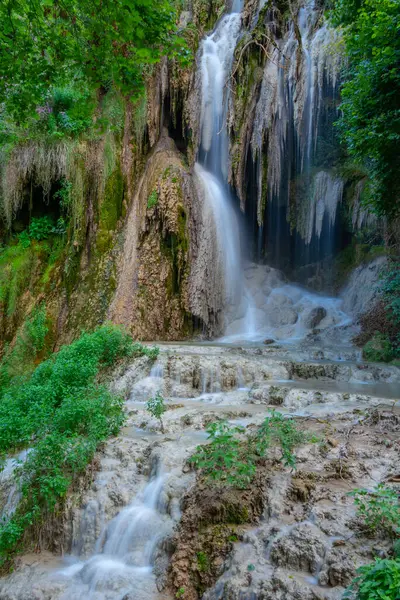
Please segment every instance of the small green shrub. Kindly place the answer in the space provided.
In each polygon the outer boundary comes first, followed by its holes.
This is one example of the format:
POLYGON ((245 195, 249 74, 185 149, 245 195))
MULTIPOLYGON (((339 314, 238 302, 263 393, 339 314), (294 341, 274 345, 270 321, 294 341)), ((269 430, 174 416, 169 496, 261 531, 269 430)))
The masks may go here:
POLYGON ((400 535, 400 505, 397 492, 383 484, 379 484, 375 489, 371 491, 364 489, 355 489, 351 494, 357 507, 357 515, 362 517, 366 527, 371 533, 382 532, 388 535, 393 536, 400 535))
POLYGON ((244 427, 230 426, 225 420, 210 424, 207 428, 209 444, 198 446, 195 452, 189 460, 207 479, 244 490, 252 481, 256 472, 256 465, 259 460, 265 458, 270 447, 279 445, 282 453, 282 460, 286 466, 295 467, 296 462, 293 453, 294 447, 305 440, 305 436, 297 430, 294 420, 286 418, 280 413, 272 411, 271 416, 267 417, 255 434, 245 435, 244 427))
POLYGON ((18 236, 18 244, 24 249, 28 248, 31 244, 31 239, 27 230, 23 230, 18 236))
POLYGON ((175 595, 175 596, 177 599, 184 598, 185 592, 185 588, 183 587, 181 587, 177 592, 175 595))
POLYGON ((154 417, 159 420, 161 428, 162 433, 164 433, 164 427, 162 417, 166 411, 166 407, 165 405, 163 396, 158 391, 155 396, 149 399, 146 404, 146 410, 154 417))
POLYGON ((394 350, 391 342, 388 336, 382 333, 376 332, 372 339, 366 343, 363 349, 363 358, 368 361, 375 362, 390 362, 394 357, 394 350))
POLYGON ((54 198, 58 200, 61 208, 66 212, 71 208, 72 183, 65 178, 64 178, 60 182, 60 189, 54 194, 54 198))
POLYGON ((344 594, 344 598, 350 598, 358 600, 399 600, 400 596, 400 561, 387 559, 378 559, 373 563, 359 568, 357 572, 358 574, 344 594))
POLYGON ((40 354, 42 359, 49 352, 46 352, 46 340, 49 330, 49 322, 47 316, 45 304, 43 303, 34 309, 18 332, 14 346, 7 348, 4 354, 3 359, 0 365, 0 396, 2 389, 8 385, 16 378, 24 376, 26 378, 33 370, 36 365, 40 354))
POLYGON ((31 222, 29 226, 29 235, 30 239, 39 241, 47 239, 53 232, 53 221, 47 216, 43 216, 45 217, 32 218, 31 222))
POLYGON ((47 319, 46 308, 44 303, 42 303, 34 309, 25 324, 26 344, 26 348, 28 352, 32 352, 36 356, 43 350, 46 336, 49 330, 47 319))
POLYGON ((135 355, 142 355, 146 356, 152 360, 156 360, 159 354, 159 348, 157 347, 151 347, 143 346, 142 344, 138 343, 134 343, 132 346, 132 354, 135 355))
POLYGON ((269 418, 268 416, 259 429, 254 439, 256 450, 261 457, 265 456, 268 449, 273 445, 280 445, 282 456, 281 458, 285 465, 293 468, 297 465, 293 451, 296 446, 305 441, 306 437, 302 432, 298 431, 294 419, 286 417, 280 413, 274 410, 269 418))
POLYGON ((254 457, 246 452, 247 444, 243 444, 237 436, 244 433, 244 428, 240 427, 232 427, 225 421, 221 421, 210 424, 207 429, 209 443, 205 445, 199 446, 189 460, 197 469, 201 469, 202 473, 207 479, 242 489, 246 488, 252 480, 256 471, 256 467, 254 457))

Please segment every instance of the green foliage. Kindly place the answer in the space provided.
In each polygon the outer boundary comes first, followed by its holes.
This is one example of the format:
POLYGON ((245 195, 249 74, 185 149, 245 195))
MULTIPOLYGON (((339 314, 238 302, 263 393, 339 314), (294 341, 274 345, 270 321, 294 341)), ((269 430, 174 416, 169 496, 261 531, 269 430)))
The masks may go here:
POLYGON ((305 440, 305 436, 297 430, 295 423, 292 419, 288 419, 276 411, 272 411, 271 416, 267 417, 255 434, 245 435, 244 427, 230 426, 225 420, 210 424, 207 429, 209 444, 198 446, 195 453, 189 460, 209 481, 217 481, 223 484, 241 489, 245 489, 252 481, 256 472, 257 461, 266 457, 269 449, 274 446, 278 445, 282 453, 282 460, 286 466, 295 467, 296 462, 293 453, 294 447, 305 440))
POLYGON ((183 588, 182 586, 177 592, 175 595, 175 596, 177 599, 184 598, 185 590, 184 586, 183 588))
POLYGON ((400 559, 400 539, 399 539, 395 541, 393 545, 393 553, 395 557, 395 558, 400 559))
POLYGON ((208 556, 204 551, 203 553, 202 551, 197 553, 197 567, 200 572, 208 572, 210 568, 210 561, 208 556))
POLYGON ((12 317, 16 313, 21 293, 26 290, 32 270, 38 258, 35 246, 31 247, 29 238, 29 245, 21 244, 6 246, 0 250, 0 302, 4 312, 7 317, 12 317))
POLYGON ((399 600, 400 596, 400 561, 387 559, 378 559, 370 565, 363 566, 358 569, 358 575, 345 592, 344 598, 352 598, 358 600, 399 600))
POLYGON ((45 304, 41 303, 39 306, 35 307, 17 334, 14 346, 7 350, 0 365, 0 390, 14 378, 31 373, 35 365, 37 358, 46 354, 46 339, 49 332, 49 321, 47 317, 45 304))
POLYGON ((345 45, 348 58, 344 84, 342 88, 342 115, 339 121, 339 128, 349 153, 369 173, 369 190, 366 200, 379 215, 394 215, 400 212, 398 172, 400 168, 400 72, 398 66, 400 59, 400 38, 398 34, 400 26, 400 14, 398 0, 335 0, 332 12, 332 20, 335 25, 344 26, 345 45))
POLYGON ((256 467, 254 457, 246 452, 248 446, 242 443, 237 434, 243 434, 245 430, 241 427, 232 427, 225 421, 211 423, 207 428, 209 444, 197 447, 196 452, 189 460, 197 469, 201 469, 203 475, 208 479, 212 481, 218 481, 224 484, 242 489, 246 488, 252 480, 256 471, 256 467))
POLYGON ((355 499, 355 503, 357 507, 357 515, 363 518, 366 527, 371 533, 382 532, 390 536, 400 536, 400 504, 397 492, 382 484, 380 484, 372 491, 361 489, 354 490, 351 494, 355 499))
MULTIPOLYGON (((85 333, 69 346, 65 346, 36 368, 30 377, 11 382, 1 390, 0 415, 0 449, 2 453, 11 452, 24 447, 32 448, 25 461, 18 469, 18 476, 22 497, 16 512, 0 527, 0 555, 3 561, 22 547, 21 542, 25 530, 32 525, 40 526, 46 519, 46 514, 53 512, 79 474, 84 472, 99 444, 109 436, 117 433, 123 421, 122 399, 111 394, 106 386, 99 383, 99 375, 125 357, 148 353, 148 349, 133 343, 131 337, 121 329, 112 325, 105 325, 90 333, 85 333)), ((29 325, 33 342, 41 347, 44 331, 43 316, 40 309, 29 325)))
POLYGON ((254 440, 257 453, 262 457, 265 456, 268 449, 272 444, 280 446, 282 453, 281 459, 285 465, 293 468, 297 465, 293 452, 294 448, 305 441, 305 437, 303 433, 298 431, 294 420, 285 416, 273 410, 271 416, 266 418, 257 433, 254 440))
POLYGON ((155 361, 157 358, 159 354, 159 348, 157 347, 151 347, 145 346, 138 342, 136 342, 132 344, 132 348, 131 353, 133 356, 142 356, 140 355, 146 356, 152 360, 155 361))
POLYGON ((60 188, 54 195, 54 199, 58 199, 60 207, 66 212, 70 209, 71 205, 72 183, 65 178, 62 178, 60 184, 60 188))
POLYGON ((29 226, 29 238, 34 240, 41 241, 47 239, 53 232, 53 223, 49 216, 45 216, 38 218, 32 218, 31 222, 29 226))
POLYGON ((150 209, 154 208, 158 203, 158 195, 157 190, 153 190, 150 194, 148 198, 147 204, 147 208, 150 209))
POLYGON ((164 399, 160 392, 157 392, 155 396, 149 399, 146 404, 146 410, 154 417, 160 421, 161 429, 164 434, 164 428, 162 418, 163 414, 167 411, 165 404, 164 399))
POLYGON ((32 313, 27 321, 25 325, 25 331, 27 340, 26 345, 28 351, 36 355, 43 350, 46 336, 49 330, 47 323, 46 307, 44 303, 42 303, 32 311, 32 313))
MULTIPOLYGON (((113 85, 124 93, 135 94, 143 88, 143 77, 162 54, 180 57, 184 62, 188 56, 184 41, 176 35, 176 13, 173 4, 165 0, 155 3, 150 0, 105 0, 94 6, 91 0, 65 0, 61 3, 55 0, 16 0, 0 3, 0 18, 2 25, 0 32, 0 104, 4 103, 9 114, 21 122, 38 107, 42 109, 48 126, 78 132, 87 125, 82 110, 93 92, 100 87, 106 92, 113 85), (88 86, 88 95, 85 100, 81 95, 88 86), (78 103, 78 115, 73 112, 78 103), (53 91, 48 99, 49 89, 53 91)), ((38 112, 37 120, 43 116, 38 112)))
POLYGON ((363 358, 368 361, 375 362, 390 362, 395 356, 393 347, 388 335, 378 332, 376 332, 370 341, 366 343, 363 349, 363 358))
POLYGON ((65 235, 67 229, 67 225, 64 218, 60 217, 57 221, 55 225, 49 216, 42 216, 44 217, 32 218, 32 219, 28 229, 21 232, 18 236, 18 243, 24 249, 29 247, 32 240, 40 241, 47 240, 52 235, 65 235))

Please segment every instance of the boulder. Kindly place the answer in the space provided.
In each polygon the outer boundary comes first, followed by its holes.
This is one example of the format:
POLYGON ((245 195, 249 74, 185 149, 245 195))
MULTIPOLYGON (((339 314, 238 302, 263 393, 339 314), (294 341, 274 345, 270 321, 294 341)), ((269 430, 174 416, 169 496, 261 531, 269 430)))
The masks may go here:
POLYGON ((323 307, 314 307, 308 314, 304 315, 303 320, 304 324, 307 328, 312 330, 316 328, 327 315, 327 310, 323 307))
POLYGON ((270 560, 274 565, 299 571, 303 571, 315 574, 318 570, 324 559, 326 548, 319 529, 311 524, 305 523, 294 526, 288 534, 280 537, 272 544, 270 555, 270 560))

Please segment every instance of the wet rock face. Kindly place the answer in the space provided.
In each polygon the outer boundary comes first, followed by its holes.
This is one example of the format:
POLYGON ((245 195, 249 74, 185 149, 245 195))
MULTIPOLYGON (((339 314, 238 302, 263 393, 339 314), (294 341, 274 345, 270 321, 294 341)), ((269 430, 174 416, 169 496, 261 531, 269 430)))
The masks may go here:
POLYGON ((171 558, 169 577, 170 585, 177 594, 181 588, 185 590, 185 597, 189 600, 198 600, 209 587, 223 574, 226 561, 233 550, 233 543, 238 540, 236 532, 237 526, 254 522, 262 513, 264 506, 264 496, 263 491, 268 481, 266 472, 260 469, 252 483, 244 490, 207 484, 198 479, 196 487, 192 488, 183 499, 182 508, 182 518, 174 540, 175 551, 171 558))
POLYGON ((317 573, 324 559, 326 548, 322 535, 319 529, 309 524, 300 524, 292 529, 288 535, 280 537, 277 541, 273 542, 270 553, 270 561, 277 566, 289 568, 298 571, 304 571, 313 574, 317 573))
POLYGON ((355 317, 358 317, 369 310, 372 306, 379 298, 379 291, 381 287, 381 280, 380 275, 386 264, 387 260, 385 257, 378 257, 369 264, 358 266, 351 275, 348 283, 342 291, 342 294, 344 310, 355 317))
POLYGON ((319 581, 321 585, 328 585, 334 587, 338 586, 347 587, 355 577, 356 571, 354 563, 347 555, 346 551, 334 548, 326 557, 326 561, 319 576, 319 581))
POLYGON ((304 318, 304 323, 307 328, 312 329, 316 328, 327 315, 327 310, 323 307, 316 307, 311 310, 304 318))
POLYGON ((190 258, 193 253, 193 233, 192 202, 196 204, 196 196, 191 177, 173 143, 164 133, 148 161, 137 191, 125 228, 125 241, 119 269, 118 286, 110 310, 111 319, 128 327, 138 339, 182 339, 192 334, 188 291, 190 271, 190 258))

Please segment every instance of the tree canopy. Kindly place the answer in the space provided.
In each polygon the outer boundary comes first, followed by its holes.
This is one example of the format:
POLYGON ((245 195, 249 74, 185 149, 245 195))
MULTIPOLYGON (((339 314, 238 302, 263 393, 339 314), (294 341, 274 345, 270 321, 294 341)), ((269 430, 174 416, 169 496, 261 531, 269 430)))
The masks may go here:
POLYGON ((84 81, 95 88, 108 87, 113 84, 119 89, 130 94, 137 94, 143 84, 143 76, 150 65, 158 60, 163 53, 173 54, 186 52, 181 40, 176 34, 176 13, 170 0, 3 0, 0 4, 0 102, 15 119, 20 120, 42 103, 50 87, 84 81))
POLYGON ((399 181, 400 157, 400 0, 336 0, 331 14, 333 22, 336 26, 343 26, 348 60, 342 92, 342 115, 339 126, 350 155, 364 167, 369 178, 368 201, 378 214, 391 216, 400 213, 400 188, 399 181))

